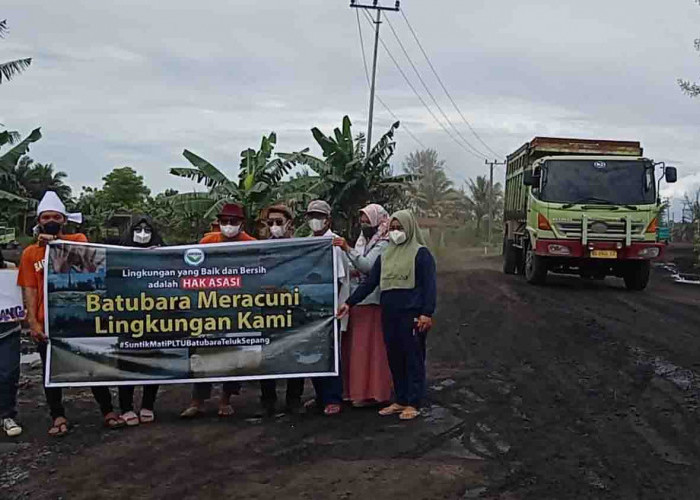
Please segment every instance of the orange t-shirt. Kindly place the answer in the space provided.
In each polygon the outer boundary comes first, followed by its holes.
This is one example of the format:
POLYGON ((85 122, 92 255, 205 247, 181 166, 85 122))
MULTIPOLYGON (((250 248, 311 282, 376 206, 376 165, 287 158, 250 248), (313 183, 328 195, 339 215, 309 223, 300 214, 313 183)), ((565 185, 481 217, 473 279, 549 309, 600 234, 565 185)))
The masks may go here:
POLYGON ((198 242, 201 244, 207 244, 218 243, 231 242, 254 241, 257 239, 249 235, 245 232, 241 231, 234 239, 226 240, 221 232, 213 232, 205 234, 203 238, 198 242))
MULTIPOLYGON (((17 285, 23 287, 33 288, 37 289, 36 317, 43 329, 44 315, 44 260, 46 249, 46 245, 40 246, 37 242, 24 249, 21 258, 18 275, 17 285)), ((74 234, 63 235, 60 239, 67 241, 78 242, 88 242, 88 238, 83 234, 78 233, 74 234)))

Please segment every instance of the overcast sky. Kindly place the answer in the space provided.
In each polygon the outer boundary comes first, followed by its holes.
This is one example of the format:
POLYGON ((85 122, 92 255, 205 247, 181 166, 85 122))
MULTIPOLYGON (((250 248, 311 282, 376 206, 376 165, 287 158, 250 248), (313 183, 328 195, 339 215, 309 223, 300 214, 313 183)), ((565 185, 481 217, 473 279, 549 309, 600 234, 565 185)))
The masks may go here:
MULTIPOLYGON (((228 172, 235 173, 241 149, 257 146, 262 135, 276 130, 279 152, 315 147, 309 129, 315 125, 330 133, 346 113, 352 118, 355 134, 366 130, 368 90, 363 68, 355 12, 346 0, 127 1, 2 0, 0 19, 8 19, 11 34, 0 42, 0 61, 33 56, 32 68, 0 88, 0 123, 25 134, 39 125, 45 137, 31 149, 31 156, 67 172, 71 186, 98 185, 111 168, 128 165, 140 171, 155 193, 169 187, 190 190, 191 184, 168 175, 168 167, 186 164, 181 151, 187 147, 228 172)), ((503 156, 537 135, 641 140, 647 156, 677 165, 682 180, 668 192, 677 196, 700 185, 700 99, 692 100, 680 93, 675 78, 700 78, 700 58, 693 48, 693 40, 700 35, 700 7, 691 0, 548 0, 402 0, 402 7, 450 92, 481 138, 503 156)), ((482 159, 469 155, 446 135, 416 98, 385 52, 379 51, 378 94, 425 146, 436 148, 456 182, 487 172, 482 159)), ((466 139, 485 149, 470 133, 438 85, 399 13, 387 14, 441 106, 466 139)), ((382 24, 382 37, 426 101, 432 104, 402 54, 387 24, 382 24)), ((420 146, 401 129, 394 162, 398 169, 405 156, 420 146)), ((393 120, 377 102, 374 137, 384 132, 393 120)), ((371 56, 371 27, 362 21, 367 56, 371 56)))

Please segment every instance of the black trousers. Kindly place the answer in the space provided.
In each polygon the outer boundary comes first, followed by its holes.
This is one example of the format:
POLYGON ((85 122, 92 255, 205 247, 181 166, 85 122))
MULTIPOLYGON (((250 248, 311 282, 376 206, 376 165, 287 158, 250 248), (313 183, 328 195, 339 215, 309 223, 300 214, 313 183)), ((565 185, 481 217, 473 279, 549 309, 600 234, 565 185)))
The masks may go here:
MULTIPOLYGON (((304 378, 294 378, 286 380, 287 387, 286 390, 286 405, 289 407, 299 405, 304 389, 304 378)), ((277 379, 260 380, 261 394, 261 403, 266 407, 275 405, 277 401, 277 394, 276 390, 277 384, 277 379)))
POLYGON ((388 311, 383 308, 383 327, 389 365, 392 376, 397 404, 420 407, 426 391, 426 334, 416 331, 414 321, 418 314, 388 311))
MULTIPOLYGON (((119 396, 119 403, 122 413, 128 412, 134 410, 133 400, 134 398, 135 386, 119 386, 118 390, 119 396)), ((152 385, 144 385, 142 398, 141 409, 147 409, 153 411, 156 398, 160 385, 154 384, 152 385)))
MULTIPOLYGON (((51 417, 54 419, 61 417, 65 417, 65 408, 63 407, 62 396, 63 393, 62 388, 51 388, 44 386, 45 395, 51 417)), ((111 392, 107 386, 91 387, 93 395, 99 406, 103 416, 113 411, 111 392)), ((41 342, 36 345, 42 361, 42 373, 45 375, 46 366, 47 342, 41 342)))

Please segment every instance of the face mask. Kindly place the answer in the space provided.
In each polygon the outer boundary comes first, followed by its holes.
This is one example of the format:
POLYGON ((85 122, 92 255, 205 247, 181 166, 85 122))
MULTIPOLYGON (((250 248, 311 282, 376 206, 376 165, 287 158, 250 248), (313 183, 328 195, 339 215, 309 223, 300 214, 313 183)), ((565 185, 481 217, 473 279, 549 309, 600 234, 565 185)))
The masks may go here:
POLYGON ((221 228, 221 232, 225 237, 230 238, 236 237, 240 232, 241 225, 234 226, 232 225, 222 225, 221 228))
POLYGON ((406 242, 407 237, 405 232, 400 230, 392 230, 389 234, 390 240, 397 246, 402 244, 406 242))
POLYGON ((273 238, 281 238, 285 235, 287 228, 286 224, 282 226, 274 226, 270 227, 270 231, 272 239, 273 238))
POLYGON ((62 226, 59 222, 51 221, 41 225, 41 232, 51 235, 57 235, 60 233, 62 226))
POLYGON ((322 231, 325 226, 325 220, 321 219, 310 219, 309 224, 310 228, 315 232, 319 232, 322 231))
POLYGON ((145 230, 140 230, 142 231, 134 231, 133 236, 133 241, 138 244, 146 244, 150 242, 152 236, 150 232, 146 232, 145 230))
POLYGON ((378 229, 378 228, 363 224, 361 227, 361 230, 363 235, 366 239, 370 239, 377 233, 378 229))

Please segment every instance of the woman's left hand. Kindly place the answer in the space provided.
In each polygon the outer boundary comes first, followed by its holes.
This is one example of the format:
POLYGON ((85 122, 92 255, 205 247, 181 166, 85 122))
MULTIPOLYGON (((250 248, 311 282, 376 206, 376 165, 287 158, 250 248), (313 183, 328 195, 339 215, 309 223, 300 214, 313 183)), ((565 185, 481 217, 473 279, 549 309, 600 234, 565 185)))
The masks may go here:
POLYGON ((428 316, 422 315, 418 317, 417 326, 417 328, 419 332, 424 333, 428 331, 432 328, 432 318, 428 316))
POLYGON ((342 250, 347 252, 350 248, 349 245, 345 239, 341 237, 337 237, 333 239, 333 246, 340 247, 342 250))

